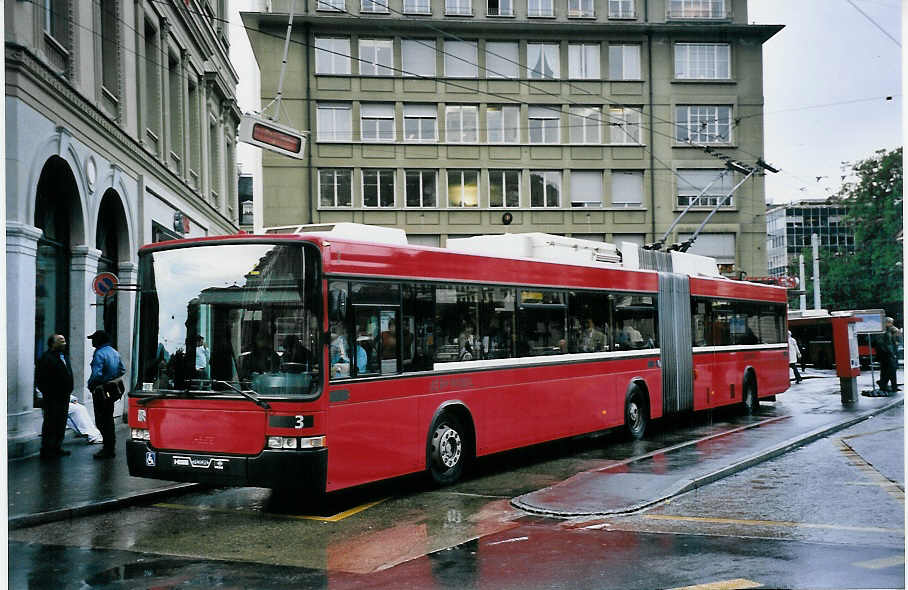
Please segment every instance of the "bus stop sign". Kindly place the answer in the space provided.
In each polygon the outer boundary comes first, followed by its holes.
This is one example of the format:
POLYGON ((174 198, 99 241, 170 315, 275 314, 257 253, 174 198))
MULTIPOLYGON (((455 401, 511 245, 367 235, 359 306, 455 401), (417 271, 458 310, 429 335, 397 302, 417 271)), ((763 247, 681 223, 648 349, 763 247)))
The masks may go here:
POLYGON ((113 294, 117 290, 118 282, 117 276, 112 273, 106 272, 102 272, 95 277, 92 283, 92 290, 99 296, 105 298, 113 294))

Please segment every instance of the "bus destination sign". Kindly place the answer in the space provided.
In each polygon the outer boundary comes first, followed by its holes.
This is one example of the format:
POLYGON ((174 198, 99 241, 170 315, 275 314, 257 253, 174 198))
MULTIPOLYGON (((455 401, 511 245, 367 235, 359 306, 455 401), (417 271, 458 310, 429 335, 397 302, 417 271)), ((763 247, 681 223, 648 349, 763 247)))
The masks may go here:
POLYGON ((244 142, 298 159, 303 159, 306 142, 306 133, 297 131, 256 115, 247 115, 242 118, 239 128, 239 139, 244 142))

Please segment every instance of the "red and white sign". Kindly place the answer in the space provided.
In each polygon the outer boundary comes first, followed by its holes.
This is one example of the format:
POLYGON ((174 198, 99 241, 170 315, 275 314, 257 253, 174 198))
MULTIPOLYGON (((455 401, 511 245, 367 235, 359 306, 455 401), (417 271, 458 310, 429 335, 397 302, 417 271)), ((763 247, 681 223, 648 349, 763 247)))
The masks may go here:
POLYGON ((92 289, 98 296, 106 298, 111 295, 117 290, 118 282, 117 276, 112 273, 106 272, 102 272, 95 277, 92 283, 92 289))
POLYGON ((238 132, 239 140, 260 147, 301 160, 304 156, 307 134, 279 124, 260 116, 252 115, 245 115, 241 121, 238 132))

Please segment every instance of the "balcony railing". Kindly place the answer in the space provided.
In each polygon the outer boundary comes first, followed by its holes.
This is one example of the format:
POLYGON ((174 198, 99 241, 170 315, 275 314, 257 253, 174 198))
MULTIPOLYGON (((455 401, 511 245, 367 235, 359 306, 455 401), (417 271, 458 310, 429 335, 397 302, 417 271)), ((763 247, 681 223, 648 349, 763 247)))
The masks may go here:
POLYGON ((731 18, 731 9, 730 2, 723 0, 669 0, 666 6, 666 20, 726 20, 731 18))

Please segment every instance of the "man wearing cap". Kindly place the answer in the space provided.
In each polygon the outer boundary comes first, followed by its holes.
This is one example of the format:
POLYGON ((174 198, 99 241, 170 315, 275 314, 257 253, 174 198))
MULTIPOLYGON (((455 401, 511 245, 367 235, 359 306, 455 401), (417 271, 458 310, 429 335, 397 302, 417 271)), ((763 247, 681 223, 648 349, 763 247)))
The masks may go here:
POLYGON ((92 394, 96 426, 101 432, 103 439, 103 449, 94 455, 94 459, 103 459, 115 457, 115 431, 113 415, 114 404, 120 398, 105 391, 104 385, 119 378, 126 372, 119 354, 110 344, 111 340, 108 334, 101 329, 88 336, 95 349, 91 363, 91 373, 87 385, 92 394))

